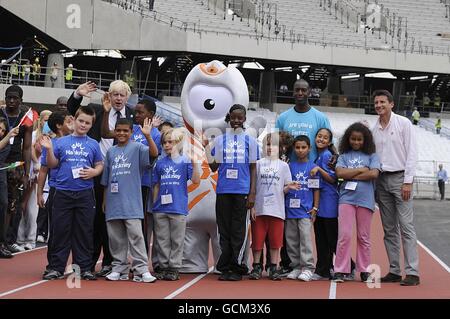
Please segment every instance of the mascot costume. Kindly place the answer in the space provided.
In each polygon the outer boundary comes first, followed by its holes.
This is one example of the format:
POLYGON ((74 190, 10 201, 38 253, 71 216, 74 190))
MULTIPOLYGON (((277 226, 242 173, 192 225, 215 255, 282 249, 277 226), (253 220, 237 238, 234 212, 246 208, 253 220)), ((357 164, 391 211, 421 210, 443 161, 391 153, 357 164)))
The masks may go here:
MULTIPOLYGON (((218 61, 212 61, 206 64, 199 64, 190 71, 184 83, 181 95, 181 111, 184 123, 190 134, 189 138, 192 149, 202 160, 201 184, 188 183, 188 194, 189 198, 187 222, 182 267, 179 272, 186 273, 204 273, 209 271, 208 263, 210 247, 211 245, 215 266, 220 256, 220 250, 215 210, 217 177, 217 172, 212 173, 207 162, 204 148, 200 140, 206 130, 215 129, 224 132, 228 125, 225 121, 225 117, 233 104, 240 104, 248 108, 249 98, 246 81, 240 71, 234 67, 227 67, 218 61)), ((267 122, 261 117, 255 118, 252 123, 247 115, 247 122, 255 125, 254 129, 263 129, 267 122)))

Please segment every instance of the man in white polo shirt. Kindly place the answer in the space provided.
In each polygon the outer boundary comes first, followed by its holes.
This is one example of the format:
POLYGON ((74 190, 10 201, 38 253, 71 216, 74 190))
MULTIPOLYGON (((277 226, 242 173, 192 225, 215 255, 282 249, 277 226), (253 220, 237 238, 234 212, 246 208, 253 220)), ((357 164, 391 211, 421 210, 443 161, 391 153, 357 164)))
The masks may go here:
POLYGON ((377 181, 376 190, 378 203, 380 210, 384 232, 384 241, 390 265, 389 273, 381 279, 381 283, 398 282, 404 286, 417 286, 420 282, 418 268, 419 262, 417 248, 417 240, 413 220, 412 184, 415 172, 417 157, 417 148, 412 123, 406 118, 396 114, 392 111, 394 106, 393 97, 390 92, 383 90, 378 90, 373 93, 375 108, 379 118, 372 131, 376 147, 376 152, 380 159, 382 171, 377 181), (406 277, 402 280, 400 264, 400 252, 401 244, 403 244, 404 259, 406 277))

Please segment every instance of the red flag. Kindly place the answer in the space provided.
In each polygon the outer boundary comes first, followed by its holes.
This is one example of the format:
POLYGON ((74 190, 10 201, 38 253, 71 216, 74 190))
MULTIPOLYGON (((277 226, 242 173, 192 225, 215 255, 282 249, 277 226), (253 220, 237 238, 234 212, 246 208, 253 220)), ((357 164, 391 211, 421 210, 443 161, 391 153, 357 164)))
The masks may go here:
POLYGON ((39 116, 37 112, 31 108, 29 108, 29 109, 25 114, 19 123, 19 127, 21 125, 29 126, 33 126, 34 121, 36 121, 37 120, 39 116))

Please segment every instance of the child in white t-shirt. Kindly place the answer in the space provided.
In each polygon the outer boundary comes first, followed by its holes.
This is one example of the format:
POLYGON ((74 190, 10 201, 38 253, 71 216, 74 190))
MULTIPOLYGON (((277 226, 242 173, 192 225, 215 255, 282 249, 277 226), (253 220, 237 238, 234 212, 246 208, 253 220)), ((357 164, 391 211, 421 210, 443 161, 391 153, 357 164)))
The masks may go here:
POLYGON ((262 252, 266 236, 268 236, 270 247, 270 255, 269 278, 273 280, 281 280, 281 277, 277 269, 277 265, 279 260, 280 250, 283 245, 283 238, 285 214, 285 204, 284 195, 289 189, 298 190, 300 185, 296 182, 292 182, 291 173, 287 163, 279 159, 279 133, 270 133, 263 139, 263 150, 265 157, 257 161, 256 199, 255 203, 255 207, 251 209, 252 225, 252 246, 254 262, 252 271, 249 276, 250 279, 256 280, 261 278, 263 268, 259 262, 262 252))

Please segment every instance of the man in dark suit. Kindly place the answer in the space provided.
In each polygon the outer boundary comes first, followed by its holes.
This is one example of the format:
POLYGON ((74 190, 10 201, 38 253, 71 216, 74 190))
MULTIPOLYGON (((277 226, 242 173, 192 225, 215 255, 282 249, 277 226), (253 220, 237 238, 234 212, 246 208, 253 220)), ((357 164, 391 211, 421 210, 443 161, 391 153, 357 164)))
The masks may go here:
MULTIPOLYGON (((105 216, 102 210, 103 198, 103 187, 100 183, 101 175, 94 179, 94 186, 96 201, 96 215, 94 229, 94 253, 92 263, 92 271, 95 271, 95 266, 103 248, 102 268, 96 275, 104 277, 110 273, 112 269, 112 257, 109 248, 108 236, 106 226, 105 216)), ((130 87, 124 82, 120 80, 116 80, 110 84, 108 93, 112 108, 109 117, 109 127, 112 131, 118 118, 126 118, 133 121, 134 117, 133 111, 125 105, 131 93, 130 87)), ((87 135, 99 142, 102 155, 105 159, 106 152, 114 143, 114 139, 104 139, 101 135, 101 127, 104 110, 101 104, 90 103, 89 105, 94 108, 96 115, 96 119, 94 124, 87 135)), ((83 97, 90 97, 90 93, 97 90, 96 84, 92 82, 87 82, 80 85, 70 97, 67 103, 67 109, 74 116, 80 105, 83 97)))

